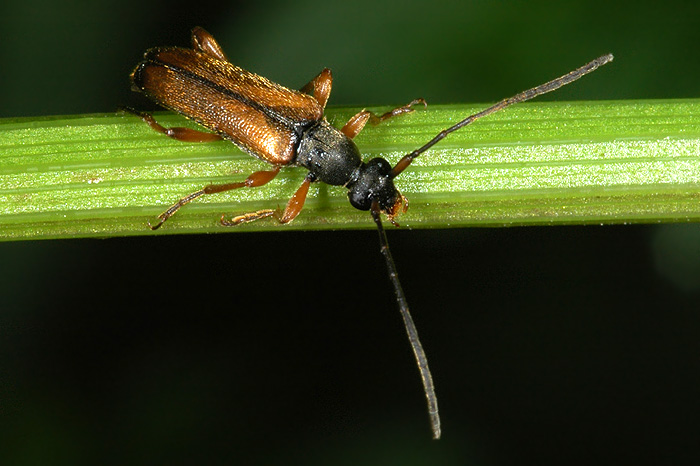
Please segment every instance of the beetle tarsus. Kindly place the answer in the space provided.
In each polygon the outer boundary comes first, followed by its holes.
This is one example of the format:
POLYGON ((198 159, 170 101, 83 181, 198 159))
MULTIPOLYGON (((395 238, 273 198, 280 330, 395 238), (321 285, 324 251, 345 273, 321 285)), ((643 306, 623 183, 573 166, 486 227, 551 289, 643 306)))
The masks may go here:
POLYGON ((156 225, 152 225, 148 221, 148 226, 153 230, 157 230, 161 226, 173 215, 183 206, 195 199, 207 193, 205 191, 204 189, 192 193, 189 195, 182 198, 177 202, 171 206, 165 211, 158 216, 159 221, 156 225))
POLYGON ((301 211, 305 202, 310 184, 315 178, 312 174, 308 174, 305 178, 303 183, 288 202, 284 210, 279 209, 265 209, 254 212, 244 214, 234 217, 230 220, 225 220, 225 216, 222 214, 220 221, 223 226, 234 226, 239 224, 252 222, 266 217, 273 216, 282 224, 288 223, 295 219, 301 211))
POLYGON ((150 223, 152 222, 147 222, 148 227, 153 231, 157 230, 162 226, 166 219, 161 216, 159 216, 159 222, 154 225, 150 223))
POLYGON ((122 107, 121 110, 132 114, 139 117, 153 130, 164 134, 173 139, 184 142, 213 142, 221 140, 221 136, 215 133, 207 132, 184 127, 165 127, 159 124, 150 113, 138 111, 129 107, 122 107))
POLYGON ((220 221, 221 225, 226 226, 236 226, 241 224, 246 223, 252 222, 260 219, 272 216, 279 217, 280 213, 280 209, 264 209, 258 211, 244 214, 234 217, 230 220, 226 220, 224 215, 221 216, 220 221))
POLYGON ((368 121, 375 126, 384 121, 395 116, 414 112, 413 105, 422 104, 427 107, 426 101, 422 98, 418 98, 403 106, 395 108, 379 116, 370 111, 362 110, 349 119, 340 131, 350 139, 354 139, 363 129, 368 121))
POLYGON ((392 117, 413 112, 415 109, 411 108, 415 105, 422 104, 427 109, 427 102, 422 98, 418 98, 403 106, 398 107, 379 116, 378 116, 371 112, 367 112, 371 115, 369 120, 372 125, 377 125, 382 122, 392 117))

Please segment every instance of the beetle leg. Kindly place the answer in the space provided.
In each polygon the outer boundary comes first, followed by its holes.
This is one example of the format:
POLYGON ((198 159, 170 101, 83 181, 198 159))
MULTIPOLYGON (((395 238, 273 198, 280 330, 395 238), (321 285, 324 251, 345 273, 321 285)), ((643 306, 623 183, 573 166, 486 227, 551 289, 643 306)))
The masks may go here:
POLYGON ((305 178, 302 184, 289 201, 283 212, 281 209, 266 209, 244 214, 234 217, 230 220, 226 220, 223 214, 221 218, 221 224, 225 226, 233 226, 254 221, 263 218, 274 216, 282 225, 290 222, 296 218, 303 208, 308 192, 310 184, 316 178, 309 173, 305 178))
POLYGON ((174 139, 185 142, 212 142, 222 140, 221 136, 215 133, 206 132, 183 127, 175 127, 167 128, 157 123, 153 116, 145 112, 141 112, 128 107, 123 107, 122 109, 139 117, 154 130, 164 134, 174 139))
POLYGON ((189 195, 184 197, 174 204, 164 212, 158 216, 159 221, 154 225, 148 224, 152 230, 156 230, 176 212, 186 204, 199 197, 206 194, 213 194, 244 187, 259 187, 271 181, 280 171, 280 167, 276 167, 272 170, 255 172, 243 181, 234 183, 216 184, 207 185, 202 189, 189 195))
POLYGON ((412 105, 422 104, 427 108, 427 104, 424 99, 419 98, 412 101, 408 104, 394 109, 379 116, 367 110, 363 110, 352 117, 341 130, 348 138, 352 139, 361 132, 368 120, 371 124, 376 125, 392 117, 399 115, 414 112, 412 105))
POLYGON ((354 139, 355 136, 363 129, 365 125, 372 115, 370 111, 363 110, 355 115, 345 124, 341 130, 342 133, 350 139, 354 139))
POLYGON ((259 219, 264 218, 275 215, 277 211, 276 209, 265 209, 253 212, 244 214, 234 217, 230 220, 225 220, 225 214, 222 214, 220 221, 221 225, 226 226, 234 226, 239 225, 244 223, 248 223, 259 219))
POLYGON ((192 48, 203 53, 219 60, 228 61, 228 59, 220 46, 210 33, 200 27, 195 27, 192 31, 192 48))
POLYGON ((285 209, 278 218, 279 222, 283 224, 290 222, 296 218, 303 208, 308 192, 310 184, 315 178, 314 176, 309 173, 305 178, 302 184, 289 201, 285 209))
POLYGON ((413 112, 412 106, 420 104, 424 105, 424 108, 427 108, 427 102, 422 98, 418 98, 403 106, 394 109, 381 115, 382 116, 377 116, 370 112, 370 123, 376 125, 392 117, 399 115, 413 112))
POLYGON ((325 107, 331 92, 332 84, 332 78, 331 69, 326 68, 319 73, 319 74, 303 87, 299 90, 302 92, 313 96, 319 103, 324 109, 325 107))

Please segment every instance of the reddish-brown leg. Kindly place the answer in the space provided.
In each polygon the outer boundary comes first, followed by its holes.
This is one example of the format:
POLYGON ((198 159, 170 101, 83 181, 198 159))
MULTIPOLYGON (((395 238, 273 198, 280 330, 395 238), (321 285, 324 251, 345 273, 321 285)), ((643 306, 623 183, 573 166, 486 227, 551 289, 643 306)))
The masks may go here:
POLYGON ((225 226, 233 226, 254 221, 263 218, 273 216, 282 224, 288 223, 296 218, 303 208, 308 192, 310 184, 314 179, 312 175, 308 174, 300 187, 289 201, 283 212, 281 209, 266 209, 244 214, 234 217, 230 220, 226 220, 222 214, 221 224, 225 226))
POLYGON ((123 107, 122 109, 139 117, 154 130, 164 134, 174 139, 185 142, 212 142, 221 140, 223 138, 217 134, 183 127, 176 127, 166 128, 159 124, 150 114, 127 107, 123 107))
POLYGON ((358 113, 351 118, 341 130, 348 138, 352 139, 361 132, 365 125, 368 121, 374 125, 376 125, 392 117, 413 112, 412 105, 422 104, 427 108, 427 104, 424 99, 420 98, 412 101, 408 104, 394 109, 379 116, 378 116, 371 112, 364 110, 358 113))
POLYGON ((227 57, 218 43, 213 37, 213 36, 199 26, 192 29, 192 48, 219 60, 228 61, 227 57))
POLYGON ((427 109, 427 103, 423 98, 418 98, 405 105, 401 107, 398 107, 380 116, 376 116, 376 115, 370 112, 370 123, 376 125, 392 117, 404 114, 413 112, 412 106, 422 104, 427 109))
POLYGON ((243 181, 232 183, 207 185, 202 189, 189 195, 184 197, 174 204, 164 212, 158 216, 159 222, 152 226, 149 222, 149 227, 153 230, 157 229, 184 205, 206 194, 213 194, 244 187, 259 187, 271 181, 279 172, 280 168, 276 166, 273 170, 267 171, 261 171, 255 172, 243 181))
POLYGON ((371 116, 371 112, 363 110, 355 115, 345 124, 341 130, 342 133, 346 135, 350 139, 354 139, 355 136, 360 133, 371 116))
POLYGON ((319 74, 303 87, 299 90, 302 92, 313 96, 324 109, 325 107, 331 92, 332 84, 332 78, 331 69, 326 68, 319 73, 319 74))

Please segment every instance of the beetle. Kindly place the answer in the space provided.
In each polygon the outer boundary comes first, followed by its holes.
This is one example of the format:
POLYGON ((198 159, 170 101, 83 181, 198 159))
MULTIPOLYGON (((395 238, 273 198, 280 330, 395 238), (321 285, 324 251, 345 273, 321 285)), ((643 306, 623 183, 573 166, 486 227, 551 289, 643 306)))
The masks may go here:
POLYGON ((126 108, 146 122, 153 129, 177 140, 189 142, 209 142, 224 139, 231 141, 244 151, 272 165, 272 169, 254 172, 243 181, 209 185, 180 199, 158 217, 158 222, 150 227, 155 231, 184 205, 202 196, 245 187, 260 187, 273 180, 283 166, 298 166, 309 170, 303 181, 284 209, 265 209, 239 215, 228 220, 222 215, 221 225, 231 226, 271 217, 283 224, 293 221, 302 210, 311 183, 318 181, 347 188, 350 204, 357 209, 370 212, 379 232, 380 246, 423 383, 434 439, 440 438, 441 432, 437 400, 431 373, 401 286, 382 223, 381 214, 397 226, 396 217, 408 208, 408 201, 395 186, 393 180, 409 166, 413 160, 448 135, 487 115, 569 84, 612 60, 612 54, 602 56, 563 76, 504 100, 445 129, 425 144, 405 156, 394 166, 381 157, 364 162, 353 140, 369 122, 376 124, 396 116, 413 112, 413 106, 427 104, 421 97, 379 116, 365 110, 358 112, 340 130, 334 127, 324 118, 324 110, 332 89, 332 73, 326 68, 298 91, 289 89, 232 64, 214 38, 201 27, 195 27, 191 32, 192 48, 162 47, 149 49, 131 75, 132 89, 142 93, 160 105, 193 120, 211 132, 180 127, 163 128, 150 114, 126 108))

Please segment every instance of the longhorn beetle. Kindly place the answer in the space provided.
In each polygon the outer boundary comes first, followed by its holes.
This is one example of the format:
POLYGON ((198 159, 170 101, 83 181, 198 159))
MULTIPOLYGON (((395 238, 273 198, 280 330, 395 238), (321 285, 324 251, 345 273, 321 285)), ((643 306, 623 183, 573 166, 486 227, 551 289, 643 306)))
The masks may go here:
POLYGON ((180 127, 164 128, 149 114, 127 109, 141 118, 153 129, 177 140, 189 142, 208 142, 227 139, 248 153, 272 165, 272 169, 254 172, 243 181, 209 185, 180 199, 158 217, 158 223, 150 226, 154 231, 186 204, 202 196, 245 187, 259 187, 271 181, 283 166, 299 166, 309 170, 303 182, 284 209, 265 209, 243 214, 228 220, 221 216, 221 225, 232 226, 272 216, 282 224, 292 221, 301 211, 311 183, 317 181, 347 187, 350 204, 360 210, 369 211, 378 229, 381 250, 422 379, 434 438, 438 439, 441 434, 437 400, 431 373, 405 298, 382 224, 381 213, 396 226, 396 216, 408 208, 407 200, 394 185, 393 180, 407 168, 413 160, 450 134, 485 116, 569 84, 612 60, 612 54, 604 55, 563 76, 504 100, 442 131, 422 146, 405 156, 393 167, 383 157, 364 162, 353 139, 369 121, 375 124, 398 115, 412 112, 414 105, 427 103, 420 98, 379 116, 365 110, 356 114, 339 130, 329 124, 323 114, 332 86, 331 70, 325 69, 297 92, 231 64, 220 46, 210 34, 200 27, 192 29, 192 48, 162 47, 149 49, 131 75, 132 87, 164 107, 195 121, 212 132, 206 132, 180 127))

